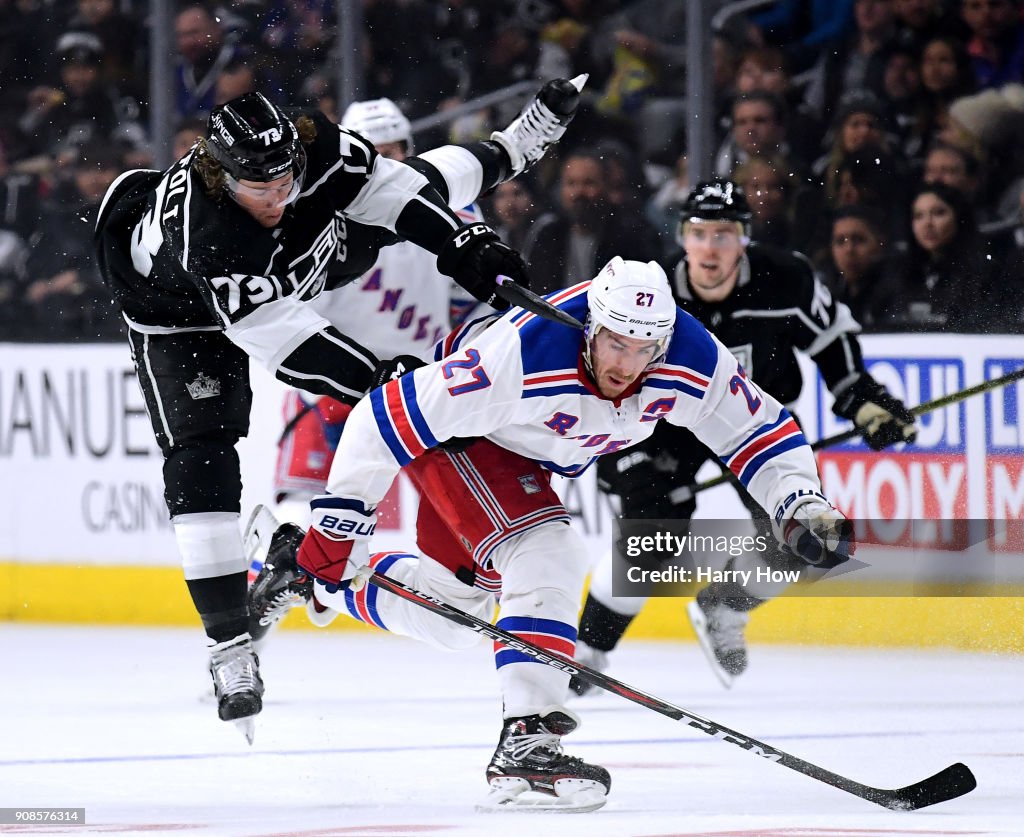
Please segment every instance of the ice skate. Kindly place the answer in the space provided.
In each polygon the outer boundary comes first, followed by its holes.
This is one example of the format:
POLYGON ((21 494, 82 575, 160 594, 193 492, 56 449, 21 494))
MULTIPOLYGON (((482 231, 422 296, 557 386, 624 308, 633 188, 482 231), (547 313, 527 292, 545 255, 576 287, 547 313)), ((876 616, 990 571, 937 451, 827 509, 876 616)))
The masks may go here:
MULTIPOLYGON (((577 641, 575 648, 575 654, 574 659, 581 664, 603 673, 608 668, 608 657, 607 653, 592 647, 581 641, 577 641)), ((578 696, 583 696, 587 694, 592 694, 600 690, 589 682, 574 675, 569 680, 569 689, 578 696)))
POLYGON ((747 667, 747 653, 744 635, 744 630, 749 619, 747 611, 759 601, 747 596, 751 604, 745 611, 733 608, 731 599, 727 601, 717 595, 714 584, 699 592, 695 600, 687 605, 687 614, 702 649, 713 671, 726 688, 730 688, 735 678, 744 672, 747 667))
POLYGON ((280 524, 269 510, 263 505, 256 507, 247 526, 244 538, 247 559, 251 567, 260 566, 258 573, 248 592, 249 632, 255 642, 262 640, 270 630, 292 608, 306 605, 312 599, 313 585, 312 578, 299 569, 295 558, 304 536, 303 530, 292 523, 280 524))
POLYGON ((519 175, 540 160, 550 145, 559 141, 575 114, 579 104, 580 94, 588 78, 588 74, 582 74, 570 80, 558 79, 547 82, 513 122, 503 130, 492 133, 490 139, 500 144, 509 155, 513 169, 513 176, 519 175))
POLYGON ((259 673, 259 661, 252 647, 251 637, 247 634, 243 634, 230 640, 216 644, 210 648, 210 672, 218 705, 218 716, 225 721, 233 721, 251 745, 254 737, 254 718, 262 709, 263 682, 259 673))
POLYGON ((551 706, 539 714, 505 720, 499 742, 486 773, 491 792, 477 808, 481 811, 550 812, 581 813, 596 810, 605 804, 611 781, 606 769, 563 754, 560 738, 578 727, 579 719, 570 711, 558 706, 551 706))

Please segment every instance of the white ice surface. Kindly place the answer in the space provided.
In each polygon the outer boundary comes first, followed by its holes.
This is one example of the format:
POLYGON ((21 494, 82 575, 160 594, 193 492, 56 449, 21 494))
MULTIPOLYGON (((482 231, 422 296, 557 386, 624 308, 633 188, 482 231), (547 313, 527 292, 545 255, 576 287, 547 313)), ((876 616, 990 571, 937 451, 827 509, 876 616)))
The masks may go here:
POLYGON ((847 777, 884 788, 910 784, 958 760, 970 765, 980 786, 966 797, 913 813, 892 813, 607 693, 571 703, 584 725, 565 741, 567 751, 608 767, 614 780, 608 805, 594 814, 477 814, 473 807, 486 793, 483 773, 499 732, 499 702, 488 648, 448 655, 399 637, 284 631, 273 637, 262 658, 267 693, 253 748, 202 699, 206 684, 204 639, 200 631, 0 625, 0 807, 63 806, 87 808, 87 825, 62 829, 0 826, 0 833, 243 835, 306 837, 394 835, 608 837, 632 836, 882 837, 890 835, 1024 835, 1024 658, 921 651, 875 651, 755 647, 749 671, 730 692, 718 687, 694 644, 625 643, 614 657, 612 674, 636 686, 847 777))

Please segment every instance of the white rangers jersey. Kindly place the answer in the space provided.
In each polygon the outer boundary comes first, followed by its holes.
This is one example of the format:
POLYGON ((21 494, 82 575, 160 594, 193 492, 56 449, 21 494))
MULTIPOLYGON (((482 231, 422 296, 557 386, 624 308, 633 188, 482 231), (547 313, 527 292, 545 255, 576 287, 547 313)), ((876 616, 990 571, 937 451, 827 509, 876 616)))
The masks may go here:
MULTIPOLYGON (((821 489, 812 452, 796 423, 782 405, 755 385, 727 349, 690 315, 678 309, 674 332, 665 357, 616 400, 602 397, 587 377, 582 364, 583 333, 514 308, 480 331, 476 323, 457 328, 438 349, 439 360, 373 391, 356 406, 346 426, 328 483, 329 492, 374 506, 381 500, 400 468, 441 441, 454 437, 484 436, 503 447, 537 461, 558 474, 577 477, 598 457, 631 446, 650 436, 658 420, 686 427, 721 457, 759 503, 771 513, 794 491, 821 489)), ((589 281, 550 295, 547 299, 582 321, 586 318, 589 281)))
MULTIPOLYGON (((361 344, 379 358, 389 358, 405 353, 430 361, 435 344, 478 303, 470 294, 437 270, 436 257, 419 246, 404 240, 381 249, 373 267, 359 278, 337 289, 326 291, 311 302, 312 307, 343 334, 361 344)), ((456 213, 465 224, 484 220, 478 206, 472 204, 456 213)))

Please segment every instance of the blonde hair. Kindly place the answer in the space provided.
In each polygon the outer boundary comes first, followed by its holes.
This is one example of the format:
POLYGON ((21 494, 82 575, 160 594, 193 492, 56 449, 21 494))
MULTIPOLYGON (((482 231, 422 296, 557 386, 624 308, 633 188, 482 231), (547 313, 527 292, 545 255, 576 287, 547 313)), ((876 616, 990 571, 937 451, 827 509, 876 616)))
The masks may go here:
MULTIPOLYGON (((223 196, 226 186, 225 174, 222 166, 209 152, 206 138, 199 138, 191 165, 202 181, 207 195, 218 202, 223 196)), ((295 120, 295 126, 299 140, 304 145, 310 145, 315 139, 317 135, 317 129, 313 119, 304 115, 295 120)))

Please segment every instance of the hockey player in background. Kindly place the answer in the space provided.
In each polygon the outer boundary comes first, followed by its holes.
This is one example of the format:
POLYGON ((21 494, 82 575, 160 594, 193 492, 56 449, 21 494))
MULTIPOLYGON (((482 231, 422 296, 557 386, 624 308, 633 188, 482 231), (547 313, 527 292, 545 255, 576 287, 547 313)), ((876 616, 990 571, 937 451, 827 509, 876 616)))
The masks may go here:
MULTIPOLYGON (((576 639, 576 620, 589 558, 549 480, 552 472, 576 478, 596 459, 642 442, 660 422, 687 428, 721 455, 751 443, 760 449, 748 483, 751 494, 776 516, 778 536, 810 561, 836 564, 846 560, 853 548, 850 523, 822 497, 813 455, 785 408, 750 382, 733 356, 690 316, 676 307, 664 271, 656 264, 614 259, 592 280, 553 294, 548 299, 587 325, 583 332, 517 310, 455 330, 438 349, 438 360, 372 390, 350 415, 329 477, 329 493, 312 500, 312 525, 307 533, 258 516, 253 537, 268 553, 251 608, 266 608, 289 597, 305 604, 312 621, 323 625, 337 610, 376 626, 451 650, 473 646, 479 635, 366 583, 356 571, 367 566, 484 619, 492 618, 500 592, 500 627, 551 651, 572 657, 576 639), (369 552, 378 504, 402 467, 422 491, 416 538, 423 555, 369 552), (460 453, 430 449, 455 437, 483 437, 460 453), (763 435, 767 428, 782 428, 782 437, 763 435)), ((606 769, 563 754, 560 739, 578 725, 578 718, 564 706, 569 675, 498 644, 494 652, 504 707, 499 742, 485 773, 492 792, 484 806, 513 809, 524 804, 578 811, 601 807, 611 784, 606 769)))
POLYGON ((129 171, 112 184, 100 208, 95 237, 100 268, 126 320, 137 373, 164 462, 165 495, 189 591, 211 643, 210 667, 221 719, 235 721, 252 741, 252 717, 261 710, 264 687, 248 631, 247 570, 239 523, 241 483, 235 443, 247 433, 251 400, 247 366, 251 357, 286 383, 352 404, 367 391, 378 358, 339 331, 308 303, 322 292, 330 264, 341 259, 359 276, 375 261, 380 244, 364 237, 359 251, 346 240, 336 215, 414 242, 436 255, 438 268, 483 301, 508 306, 494 296, 497 273, 526 282, 525 264, 484 224, 465 225, 454 210, 536 162, 574 116, 584 79, 550 81, 505 130, 493 133, 491 141, 441 147, 404 163, 382 158, 367 141, 313 111, 292 120, 258 92, 235 98, 211 112, 206 137, 165 172, 129 171))
MULTIPOLYGON (((381 230, 338 216, 339 237, 361 251, 366 240, 378 245, 389 239, 397 242, 380 248, 377 260, 362 276, 353 277, 348 262, 334 261, 328 269, 325 291, 309 304, 343 334, 362 345, 379 359, 407 355, 429 361, 436 343, 478 306, 475 298, 437 270, 435 258, 430 252, 381 230)), ((324 492, 329 470, 350 406, 326 395, 316 396, 294 389, 285 395, 282 413, 283 425, 274 477, 275 514, 279 519, 307 525, 311 497, 324 492)), ((371 142, 379 155, 402 162, 414 153, 411 124, 395 103, 386 98, 351 103, 341 118, 341 125, 371 142)), ((473 203, 455 212, 467 224, 485 221, 477 204, 473 203)), ((261 567, 249 567, 250 577, 255 577, 261 567)), ((264 626, 254 626, 250 629, 255 637, 264 626)))
MULTIPOLYGON (((696 185, 682 207, 678 236, 684 251, 673 272, 674 299, 724 343, 759 387, 785 405, 795 403, 803 384, 795 352, 805 352, 814 360, 835 400, 833 412, 854 422, 871 448, 877 450, 914 438, 914 419, 901 401, 891 395, 866 372, 856 334, 861 330, 844 304, 836 304, 802 255, 749 241, 751 213, 742 190, 729 180, 718 179, 696 185)), ((702 464, 717 457, 714 451, 687 429, 661 421, 652 436, 637 447, 602 458, 597 468, 600 489, 621 499, 621 518, 689 520, 695 511, 696 499, 688 492, 702 464)), ((783 591, 785 583, 751 581, 745 588, 736 582, 716 582, 701 590, 686 611, 713 670, 727 687, 748 666, 744 632, 750 610, 783 591)), ((607 668, 607 657, 647 600, 643 596, 617 597, 612 596, 613 554, 607 554, 595 569, 579 628, 577 659, 601 670, 607 668)), ((750 488, 750 472, 734 465, 728 474, 752 516, 759 535, 767 534, 773 525, 750 488)), ((757 565, 786 570, 794 559, 786 551, 774 549, 730 559, 727 570, 756 571, 757 565)), ((571 688, 583 695, 591 686, 575 677, 571 688)))

